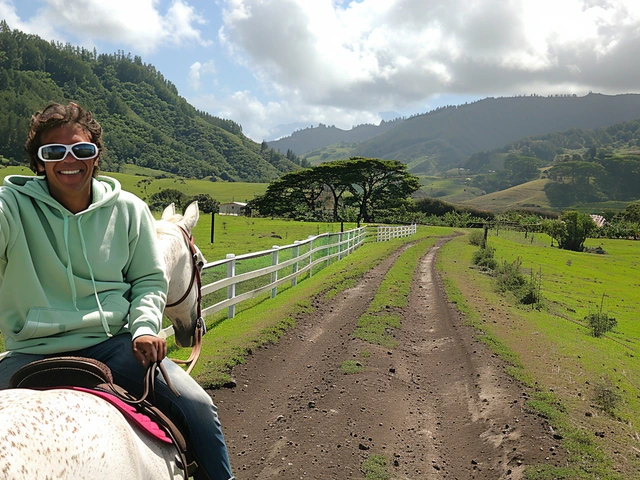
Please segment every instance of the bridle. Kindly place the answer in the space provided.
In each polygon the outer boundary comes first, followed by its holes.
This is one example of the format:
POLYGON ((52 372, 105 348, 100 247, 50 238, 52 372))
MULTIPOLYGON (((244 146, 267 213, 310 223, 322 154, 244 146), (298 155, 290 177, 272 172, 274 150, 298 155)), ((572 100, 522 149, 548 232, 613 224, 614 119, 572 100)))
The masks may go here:
POLYGON ((187 245, 190 251, 192 259, 192 273, 190 282, 186 290, 179 300, 166 305, 166 308, 173 307, 183 303, 190 293, 195 284, 197 291, 197 317, 194 335, 194 344, 188 360, 172 359, 173 362, 180 364, 186 364, 187 368, 186 372, 190 373, 194 366, 199 356, 202 346, 202 338, 206 331, 206 326, 202 316, 202 290, 201 267, 198 263, 198 253, 194 241, 193 236, 189 233, 181 226, 177 225, 180 230, 187 245))

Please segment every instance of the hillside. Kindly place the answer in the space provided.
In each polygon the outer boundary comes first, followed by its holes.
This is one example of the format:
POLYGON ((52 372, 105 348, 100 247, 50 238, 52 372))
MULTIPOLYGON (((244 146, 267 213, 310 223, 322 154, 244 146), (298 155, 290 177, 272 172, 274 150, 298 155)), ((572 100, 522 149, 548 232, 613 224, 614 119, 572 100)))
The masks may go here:
MULTIPOLYGON (((544 191, 544 186, 550 181, 547 179, 538 179, 500 191, 476 197, 472 199, 460 201, 459 203, 465 205, 474 207, 480 210, 485 210, 497 213, 511 209, 524 208, 539 209, 546 210, 551 209, 550 203, 544 191)), ((450 201, 456 201, 453 199, 447 199, 450 201)))
POLYGON ((297 131, 289 136, 276 140, 267 142, 269 146, 285 154, 289 150, 298 155, 303 155, 313 150, 327 146, 340 143, 356 143, 365 141, 389 130, 393 128, 403 121, 403 119, 388 121, 382 121, 378 126, 369 124, 365 125, 359 125, 349 130, 343 130, 333 126, 328 126, 321 124, 316 127, 311 127, 297 131))
MULTIPOLYGON (((548 134, 573 129, 596 129, 640 118, 640 94, 611 95, 591 94, 582 97, 574 96, 490 98, 469 104, 442 108, 401 121, 391 129, 356 145, 349 145, 348 155, 399 160, 409 165, 411 172, 428 174, 439 173, 463 163, 474 153, 495 149, 530 136, 548 134)), ((318 129, 311 129, 306 135, 311 139, 318 129)), ((322 158, 322 151, 313 151, 314 158, 322 158)), ((325 156, 326 161, 334 158, 330 154, 325 156)))
POLYGON ((19 164, 24 162, 23 146, 31 114, 53 101, 62 103, 76 101, 92 111, 103 127, 107 152, 102 158, 102 170, 118 171, 123 164, 132 164, 178 174, 185 177, 219 179, 231 181, 266 182, 301 167, 264 144, 260 145, 243 135, 241 126, 230 120, 218 118, 197 110, 180 96, 175 86, 151 65, 143 63, 141 58, 120 52, 109 55, 66 44, 45 41, 37 36, 10 29, 6 22, 0 21, 0 158, 5 157, 4 163, 19 164))

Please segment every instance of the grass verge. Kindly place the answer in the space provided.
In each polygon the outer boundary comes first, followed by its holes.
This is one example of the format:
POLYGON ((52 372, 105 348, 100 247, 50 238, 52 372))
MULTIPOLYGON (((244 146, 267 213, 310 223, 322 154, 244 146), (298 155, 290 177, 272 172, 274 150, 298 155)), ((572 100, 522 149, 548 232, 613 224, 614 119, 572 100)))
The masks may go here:
MULTIPOLYGON (((594 360, 602 365, 604 352, 596 360, 586 356, 588 352, 583 349, 581 354, 568 355, 576 346, 571 344, 594 343, 583 327, 550 314, 512 305, 508 298, 496 294, 491 278, 469 267, 473 249, 463 237, 452 241, 440 249, 437 263, 448 296, 463 314, 466 322, 478 331, 478 338, 486 343, 508 366, 509 373, 524 384, 530 392, 526 408, 548 422, 557 438, 561 440, 569 455, 568 466, 559 469, 545 465, 529 466, 525 473, 527 479, 543 480, 558 479, 603 479, 616 480, 629 477, 630 472, 638 473, 631 455, 626 456, 624 466, 611 458, 612 450, 620 446, 618 437, 610 444, 599 441, 584 421, 585 411, 592 412, 593 404, 585 404, 587 389, 599 375, 598 370, 590 371, 589 366, 594 360)), ((513 245, 498 245, 497 256, 508 254, 507 260, 523 254, 513 245)), ((594 420, 597 425, 606 425, 619 431, 621 424, 596 413, 594 420)), ((574 284, 569 291, 585 280, 575 276, 564 280, 574 284)), ((611 348, 601 344, 606 351, 611 348)), ((537 250, 545 247, 529 247, 537 250)), ((491 241, 493 247, 499 242, 491 241)), ((566 265, 566 261, 555 259, 566 265)), ((577 257, 572 257, 575 265, 577 257)), ((587 262, 593 260, 579 258, 587 262)))
POLYGON ((406 249, 386 274, 366 312, 359 319, 353 337, 389 348, 393 348, 396 344, 392 330, 401 328, 401 315, 395 310, 407 306, 409 293, 414 274, 420 259, 437 240, 432 237, 427 237, 406 249))

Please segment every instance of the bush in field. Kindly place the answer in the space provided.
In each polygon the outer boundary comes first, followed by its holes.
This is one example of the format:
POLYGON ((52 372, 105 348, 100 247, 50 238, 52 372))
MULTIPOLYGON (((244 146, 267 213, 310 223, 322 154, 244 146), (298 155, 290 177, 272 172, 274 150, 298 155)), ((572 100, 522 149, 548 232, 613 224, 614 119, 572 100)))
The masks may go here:
POLYGON ((472 262, 475 265, 493 270, 497 267, 498 263, 494 257, 495 253, 495 249, 491 247, 481 248, 473 253, 472 262))
POLYGON ((582 252, 584 249, 584 243, 586 239, 597 227, 589 215, 575 211, 567 211, 557 220, 548 220, 543 223, 543 231, 557 241, 559 248, 574 251, 582 252))
POLYGON ((504 261, 496 270, 497 275, 496 280, 498 290, 503 293, 510 291, 514 292, 526 285, 527 281, 525 276, 521 272, 521 261, 519 257, 511 263, 504 261))
POLYGON ((588 314, 585 318, 591 329, 592 335, 597 338, 602 336, 607 332, 613 330, 617 325, 617 321, 614 317, 609 317, 606 312, 598 311, 600 312, 592 313, 588 314))
POLYGON ((499 292, 504 293, 511 292, 519 303, 525 305, 531 305, 541 309, 542 303, 542 298, 540 290, 541 284, 541 274, 536 275, 532 272, 530 280, 522 273, 521 266, 521 261, 519 257, 511 263, 504 261, 496 270, 496 285, 499 292))
POLYGON ((597 338, 614 329, 617 325, 617 320, 603 311, 604 307, 604 300, 607 294, 603 293, 601 303, 598 312, 588 314, 585 318, 591 329, 592 335, 597 338))
POLYGON ((481 230, 473 230, 473 231, 469 233, 468 238, 469 243, 472 245, 481 247, 484 243, 484 232, 481 230))
POLYGON ((615 387, 609 378, 606 378, 594 386, 595 395, 594 402, 599 406, 607 413, 612 416, 615 416, 615 410, 621 401, 622 399, 620 394, 616 392, 615 387))

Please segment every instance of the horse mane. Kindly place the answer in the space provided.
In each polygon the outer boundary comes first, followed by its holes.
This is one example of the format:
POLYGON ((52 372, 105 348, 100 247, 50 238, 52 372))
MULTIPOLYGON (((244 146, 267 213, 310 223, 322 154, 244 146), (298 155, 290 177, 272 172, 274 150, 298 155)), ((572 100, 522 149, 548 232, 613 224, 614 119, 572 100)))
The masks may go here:
POLYGON ((179 231, 175 228, 180 221, 184 217, 178 213, 173 216, 159 220, 156 220, 155 225, 157 234, 169 234, 178 235, 179 231))

